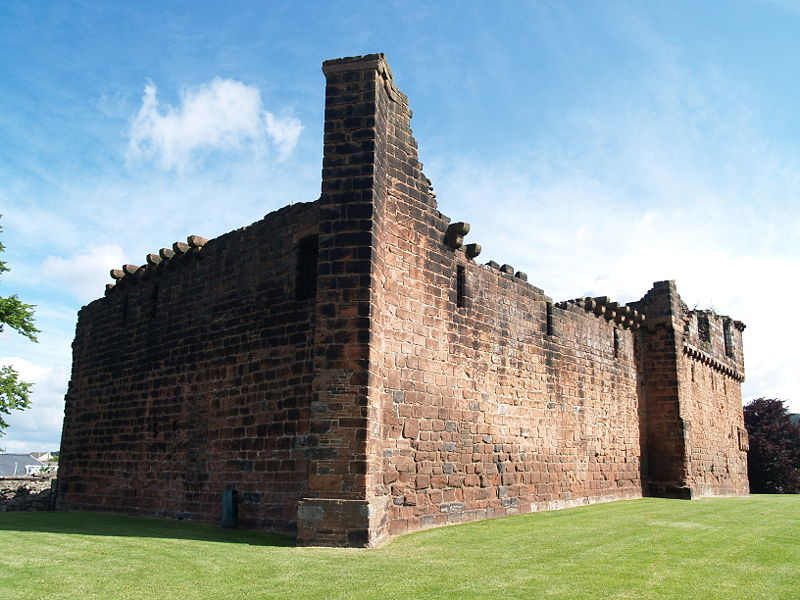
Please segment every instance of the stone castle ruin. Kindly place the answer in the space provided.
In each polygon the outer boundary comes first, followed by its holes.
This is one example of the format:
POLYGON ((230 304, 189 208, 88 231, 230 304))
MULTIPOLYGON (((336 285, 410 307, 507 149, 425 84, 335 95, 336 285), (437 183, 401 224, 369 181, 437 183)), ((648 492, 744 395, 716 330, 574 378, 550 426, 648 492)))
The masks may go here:
POLYGON ((509 265, 475 262, 481 246, 464 243, 470 226, 441 214, 419 160, 406 96, 397 88, 382 53, 324 62, 326 97, 321 198, 285 207, 248 226, 210 240, 194 236, 147 256, 146 264, 114 270, 105 296, 81 309, 75 338, 73 372, 66 400, 58 502, 63 509, 104 510, 219 523, 225 490, 235 490, 240 525, 294 534, 305 545, 372 546, 393 535, 439 525, 648 495, 681 498, 747 494, 748 486, 740 384, 744 377, 741 322, 707 311, 687 309, 671 281, 659 281, 638 301, 622 305, 603 297, 554 302, 509 265))

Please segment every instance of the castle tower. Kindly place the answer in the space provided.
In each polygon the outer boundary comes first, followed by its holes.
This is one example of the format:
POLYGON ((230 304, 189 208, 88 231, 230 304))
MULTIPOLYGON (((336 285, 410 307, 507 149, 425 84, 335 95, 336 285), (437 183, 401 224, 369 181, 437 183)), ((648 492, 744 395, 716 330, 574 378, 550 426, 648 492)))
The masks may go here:
POLYGON ((630 304, 647 316, 647 327, 640 332, 640 378, 644 440, 645 488, 648 495, 689 499, 704 496, 744 495, 748 493, 747 468, 747 436, 743 420, 741 386, 744 376, 742 341, 743 324, 710 311, 689 310, 681 300, 673 281, 660 281, 640 301, 630 304))
MULTIPOLYGON (((420 203, 430 212, 435 203, 417 157, 416 144, 410 130, 411 113, 405 95, 396 88, 383 53, 324 62, 326 89, 322 191, 320 200, 319 251, 315 345, 315 374, 311 429, 315 434, 317 457, 310 465, 308 496, 298 506, 298 543, 374 545, 388 533, 384 503, 371 497, 381 460, 380 452, 381 424, 379 403, 383 388, 375 372, 380 364, 380 291, 382 287, 386 218, 397 218, 397 213, 386 216, 390 195, 402 195, 404 203, 420 203)), ((435 224, 443 231, 446 221, 439 217, 435 224)))

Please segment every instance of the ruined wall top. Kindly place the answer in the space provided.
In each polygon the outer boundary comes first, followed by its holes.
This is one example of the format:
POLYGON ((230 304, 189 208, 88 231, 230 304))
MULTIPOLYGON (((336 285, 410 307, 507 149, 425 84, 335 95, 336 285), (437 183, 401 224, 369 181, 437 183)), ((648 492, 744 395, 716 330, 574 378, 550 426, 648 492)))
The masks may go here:
MULTIPOLYGON (((344 84, 357 80, 355 73, 362 71, 375 70, 382 81, 389 98, 399 104, 405 105, 409 118, 413 115, 408 106, 408 97, 395 85, 392 72, 383 53, 375 53, 364 55, 334 59, 323 62, 322 70, 328 80, 328 84, 344 84)), ((343 103, 360 100, 356 97, 349 98, 345 96, 338 99, 339 103, 343 103)), ((328 99, 332 95, 328 94, 328 99)))

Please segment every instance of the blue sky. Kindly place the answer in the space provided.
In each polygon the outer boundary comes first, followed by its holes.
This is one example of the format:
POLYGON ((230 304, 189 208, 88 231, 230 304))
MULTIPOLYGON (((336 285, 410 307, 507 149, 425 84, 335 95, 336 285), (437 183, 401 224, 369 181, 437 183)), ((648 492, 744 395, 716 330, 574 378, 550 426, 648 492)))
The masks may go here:
POLYGON ((584 295, 608 295, 619 301, 637 300, 658 280, 674 278, 688 306, 709 307, 747 323, 745 400, 759 396, 780 397, 800 412, 799 325, 792 312, 800 294, 800 110, 800 2, 750 2, 152 2, 117 3, 4 1, 0 6, 0 219, 10 272, 0 280, 0 295, 15 293, 36 306, 41 341, 34 345, 8 329, 0 335, 0 362, 13 364, 35 385, 33 408, 13 415, 0 445, 12 452, 57 449, 77 309, 102 295, 110 267, 143 263, 145 254, 194 233, 209 238, 252 222, 286 204, 319 196, 324 82, 319 66, 324 59, 383 51, 415 113, 412 123, 427 176, 433 181, 441 210, 453 219, 472 222, 469 241, 483 244, 482 259, 512 264, 557 301, 584 295))

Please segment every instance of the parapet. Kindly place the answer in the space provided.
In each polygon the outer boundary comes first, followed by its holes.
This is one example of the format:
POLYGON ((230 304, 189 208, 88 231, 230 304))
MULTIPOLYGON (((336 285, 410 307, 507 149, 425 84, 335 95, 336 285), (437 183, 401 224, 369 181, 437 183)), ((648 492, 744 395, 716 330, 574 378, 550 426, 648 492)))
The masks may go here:
POLYGON ((740 381, 744 381, 744 368, 742 342, 742 333, 745 328, 745 324, 726 315, 719 315, 712 309, 691 309, 681 300, 674 281, 657 281, 641 300, 629 305, 647 315, 647 326, 651 331, 658 327, 665 326, 672 328, 685 355, 690 358, 708 365, 720 372, 740 381))
POLYGON ((599 297, 586 297, 569 300, 556 303, 556 307, 564 309, 570 306, 576 306, 594 314, 598 317, 604 317, 607 321, 611 321, 624 328, 628 328, 634 330, 638 329, 645 323, 646 319, 645 315, 628 305, 616 302, 612 302, 608 296, 603 296, 599 297))
POLYGON ((709 365, 716 370, 740 381, 744 381, 743 362, 742 333, 746 326, 742 321, 735 320, 728 316, 718 314, 713 310, 687 310, 683 315, 683 326, 682 335, 684 352, 690 357, 709 365))

